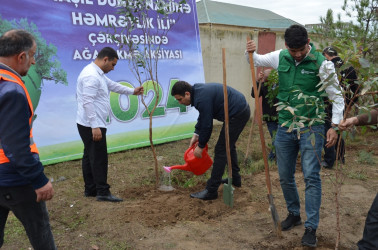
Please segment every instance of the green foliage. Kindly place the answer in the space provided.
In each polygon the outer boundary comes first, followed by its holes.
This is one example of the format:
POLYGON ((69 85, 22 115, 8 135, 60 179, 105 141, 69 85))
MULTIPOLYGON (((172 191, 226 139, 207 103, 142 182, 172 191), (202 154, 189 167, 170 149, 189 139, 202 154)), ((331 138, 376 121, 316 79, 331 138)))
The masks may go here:
POLYGON ((362 170, 358 170, 360 171, 352 171, 347 174, 349 178, 360 180, 366 181, 367 179, 367 174, 362 170))
POLYGON ((262 154, 260 159, 256 161, 246 161, 248 162, 244 164, 240 171, 242 175, 251 175, 259 173, 263 171, 264 171, 265 165, 264 166, 264 161, 262 158, 262 154))
POLYGON ((325 17, 320 17, 321 25, 315 28, 315 33, 321 35, 322 39, 327 45, 337 40, 342 39, 348 40, 353 42, 361 53, 363 57, 368 59, 371 61, 376 61, 376 57, 375 52, 377 48, 377 44, 376 40, 378 28, 377 24, 378 16, 376 11, 378 7, 378 2, 375 0, 345 0, 344 4, 341 8, 346 16, 354 19, 354 21, 348 21, 348 22, 341 20, 341 15, 338 14, 336 22, 333 17, 333 10, 329 9, 328 10, 325 17))
MULTIPOLYGON (((343 81, 344 86, 341 90, 345 101, 347 96, 349 99, 358 100, 357 105, 353 106, 358 109, 360 113, 367 113, 372 107, 376 106, 378 96, 377 55, 376 57, 378 28, 377 22, 378 14, 377 16, 378 0, 345 0, 341 8, 344 14, 354 20, 347 22, 341 19, 340 13, 335 21, 333 10, 329 9, 324 17, 320 17, 321 24, 314 28, 314 33, 317 35, 313 38, 317 40, 322 48, 329 46, 334 47, 343 61, 343 65, 336 69, 339 80, 341 79, 340 73, 348 68, 353 67, 357 75, 358 90, 356 94, 353 93, 348 82, 343 81)), ((343 115, 347 116, 352 108, 350 104, 346 109, 343 115)))
POLYGON ((4 19, 2 19, 0 14, 0 35, 7 31, 11 29, 23 29, 31 33, 35 37, 37 45, 37 51, 35 56, 36 64, 36 72, 40 75, 42 79, 54 81, 56 84, 59 83, 66 85, 68 85, 67 78, 67 73, 61 68, 59 60, 56 58, 57 54, 57 49, 55 45, 51 44, 47 44, 46 40, 42 36, 37 27, 33 22, 28 22, 27 18, 23 18, 17 21, 17 20, 8 21, 4 19))
POLYGON ((372 165, 376 163, 372 152, 369 152, 362 150, 358 152, 358 162, 361 163, 366 164, 370 164, 372 165))
MULTIPOLYGON (((316 96, 310 96, 305 94, 300 90, 294 90, 290 93, 292 93, 293 98, 302 99, 304 103, 297 105, 293 107, 287 102, 279 102, 275 104, 277 107, 277 111, 286 110, 290 112, 293 116, 292 120, 288 120, 281 125, 285 126, 289 124, 288 133, 296 129, 298 133, 298 139, 300 135, 300 129, 305 127, 307 123, 310 128, 314 124, 323 124, 326 116, 324 109, 325 105, 322 99, 324 95, 316 96), (295 114, 297 113, 295 112, 302 108, 308 109, 315 108, 315 117, 307 117, 295 114)), ((323 85, 328 84, 326 79, 325 83, 324 81, 320 82, 319 85, 323 85)), ((323 91, 320 88, 319 91, 323 91)))
POLYGON ((277 97, 279 89, 279 85, 278 84, 279 80, 278 76, 278 72, 276 69, 272 69, 268 77, 266 82, 264 83, 267 87, 268 89, 268 93, 266 96, 267 99, 269 104, 272 106, 275 104, 275 98, 277 97))
POLYGON ((198 176, 196 176, 192 173, 187 171, 177 170, 176 170, 171 172, 172 184, 173 186, 177 186, 185 188, 190 188, 195 186, 199 184, 200 183, 205 183, 206 181, 210 176, 210 174, 211 170, 208 170, 205 174, 198 176))

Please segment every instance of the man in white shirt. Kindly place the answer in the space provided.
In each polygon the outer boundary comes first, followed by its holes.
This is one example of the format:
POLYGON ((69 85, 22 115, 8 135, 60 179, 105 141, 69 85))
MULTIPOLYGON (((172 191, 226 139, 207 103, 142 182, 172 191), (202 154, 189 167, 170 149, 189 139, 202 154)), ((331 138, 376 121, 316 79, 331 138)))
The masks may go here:
MULTIPOLYGON (((275 141, 276 154, 281 186, 287 206, 288 216, 281 224, 282 230, 288 230, 295 226, 302 224, 300 214, 300 202, 295 179, 296 162, 299 150, 301 154, 301 162, 305 185, 305 208, 307 218, 305 222, 305 232, 302 238, 302 245, 316 247, 317 242, 316 233, 319 221, 319 214, 321 199, 320 161, 324 140, 323 136, 324 130, 324 122, 317 120, 319 114, 324 108, 322 95, 323 91, 318 90, 322 87, 319 83, 323 80, 327 82, 325 90, 329 99, 333 101, 333 108, 332 122, 334 127, 342 120, 344 104, 333 63, 326 60, 321 53, 317 52, 314 45, 310 43, 306 29, 298 25, 292 25, 285 32, 285 44, 287 49, 279 50, 263 55, 253 53, 256 49, 255 41, 248 41, 247 46, 247 52, 252 52, 255 66, 271 67, 278 70, 279 78, 279 92, 277 96, 278 101, 286 104, 292 108, 278 110, 279 124, 275 141), (301 124, 300 128, 290 129, 293 122, 301 124)), ((333 146, 337 140, 337 132, 331 127, 327 132, 326 147, 333 146)))
POLYGON ((124 86, 107 78, 105 74, 113 70, 116 65, 118 60, 118 56, 116 51, 109 47, 105 47, 99 53, 95 61, 86 66, 79 75, 77 82, 77 92, 76 96, 78 105, 77 116, 76 120, 80 136, 84 144, 84 150, 82 162, 82 169, 85 186, 84 196, 89 197, 96 197, 98 201, 120 202, 123 200, 112 195, 109 190, 110 186, 107 182, 108 164, 106 137, 107 118, 110 113, 110 104, 109 97, 110 91, 127 95, 141 95, 144 91, 143 87, 137 87, 134 89, 124 86))

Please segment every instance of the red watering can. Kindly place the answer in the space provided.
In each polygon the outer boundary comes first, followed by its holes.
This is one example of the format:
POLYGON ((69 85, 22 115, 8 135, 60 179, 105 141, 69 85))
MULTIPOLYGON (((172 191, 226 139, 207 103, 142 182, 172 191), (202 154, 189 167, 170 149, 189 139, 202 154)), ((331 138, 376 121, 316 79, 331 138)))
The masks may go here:
POLYGON ((208 147, 207 143, 202 153, 202 158, 196 158, 194 155, 194 149, 195 149, 197 145, 195 142, 192 146, 187 149, 184 155, 184 159, 186 163, 184 165, 164 166, 164 170, 169 173, 173 169, 179 169, 192 172, 196 175, 201 175, 205 173, 211 166, 213 162, 211 158, 208 154, 208 147))

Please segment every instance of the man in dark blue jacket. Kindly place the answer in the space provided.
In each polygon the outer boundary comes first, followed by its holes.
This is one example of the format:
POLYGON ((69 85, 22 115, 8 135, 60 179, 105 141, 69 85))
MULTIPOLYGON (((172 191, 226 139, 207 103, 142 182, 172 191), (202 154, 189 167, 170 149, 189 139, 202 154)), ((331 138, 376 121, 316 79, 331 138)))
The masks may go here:
MULTIPOLYGON (((190 142, 190 146, 198 142, 198 144, 194 151, 194 155, 198 158, 202 158, 202 152, 211 135, 213 126, 213 119, 224 122, 224 102, 223 85, 217 83, 197 84, 191 85, 184 81, 179 81, 172 87, 171 94, 179 103, 187 106, 192 105, 199 111, 199 115, 193 136, 190 142)), ((250 108, 243 94, 230 87, 227 86, 229 119, 229 130, 230 148, 232 168, 232 184, 237 187, 241 187, 241 177, 240 177, 235 143, 250 117, 250 108)), ((221 183, 225 183, 228 181, 222 179, 227 161, 225 137, 225 126, 223 125, 215 149, 213 167, 210 179, 207 182, 206 190, 191 194, 191 198, 196 198, 204 200, 215 200, 218 196, 218 189, 221 183)))
POLYGON ((44 173, 43 166, 39 160, 38 150, 33 140, 31 127, 34 112, 29 94, 21 77, 26 75, 31 65, 36 63, 34 57, 37 48, 34 36, 23 30, 11 30, 0 36, 0 161, 0 248, 3 244, 4 229, 9 212, 11 210, 22 223, 34 249, 48 250, 56 248, 50 226, 47 208, 45 202, 53 197, 54 191, 51 183, 44 173))

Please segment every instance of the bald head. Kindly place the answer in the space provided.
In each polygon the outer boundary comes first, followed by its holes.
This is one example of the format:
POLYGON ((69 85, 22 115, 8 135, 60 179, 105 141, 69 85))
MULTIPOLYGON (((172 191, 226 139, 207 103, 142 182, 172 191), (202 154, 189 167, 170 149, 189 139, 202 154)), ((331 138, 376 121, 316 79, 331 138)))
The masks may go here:
POLYGON ((35 43, 35 38, 28 32, 24 30, 17 29, 13 29, 4 33, 0 38, 0 57, 7 57, 19 54, 22 52, 26 52, 30 50, 33 46, 35 43))

